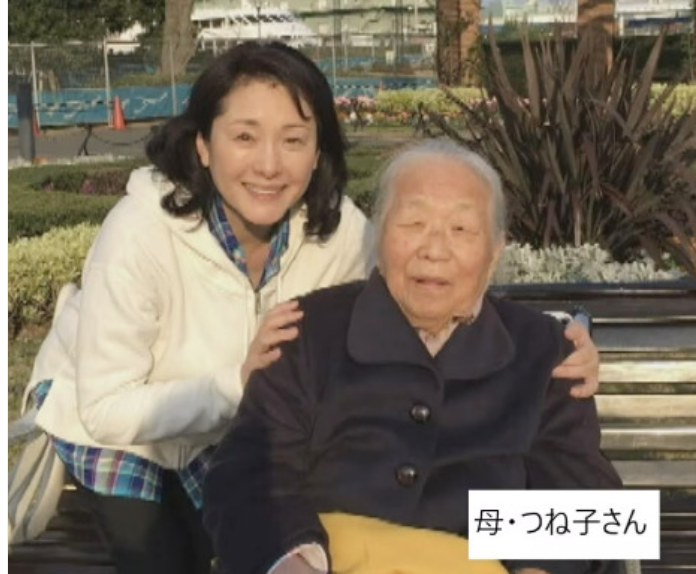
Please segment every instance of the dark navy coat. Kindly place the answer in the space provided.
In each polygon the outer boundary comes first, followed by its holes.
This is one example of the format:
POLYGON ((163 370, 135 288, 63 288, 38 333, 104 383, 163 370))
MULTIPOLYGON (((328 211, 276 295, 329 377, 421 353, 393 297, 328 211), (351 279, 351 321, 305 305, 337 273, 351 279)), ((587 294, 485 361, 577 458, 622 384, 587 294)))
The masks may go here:
MULTIPOLYGON (((327 547, 326 535, 317 517, 318 512, 340 511, 381 518, 392 522, 468 535, 468 489, 619 488, 620 478, 599 450, 600 432, 594 400, 569 397, 569 381, 552 380, 551 371, 570 350, 557 320, 515 303, 486 297, 479 317, 470 325, 460 325, 433 359, 389 293, 378 271, 366 281, 318 291, 300 300, 304 314, 298 339, 282 347, 282 359, 251 377, 232 428, 217 451, 204 487, 204 517, 224 572, 232 574, 264 574, 282 555, 303 542, 317 542, 327 547)), ((506 563, 509 568, 535 565, 556 573, 589 571, 589 563, 563 561, 506 563)))

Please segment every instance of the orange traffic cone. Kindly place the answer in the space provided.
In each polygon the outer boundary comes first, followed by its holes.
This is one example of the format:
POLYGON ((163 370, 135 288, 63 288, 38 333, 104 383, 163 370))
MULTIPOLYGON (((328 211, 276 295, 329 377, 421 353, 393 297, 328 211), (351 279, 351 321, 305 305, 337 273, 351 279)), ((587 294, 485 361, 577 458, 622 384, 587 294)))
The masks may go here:
POLYGON ((116 95, 113 100, 112 128, 115 130, 122 130, 126 129, 125 121, 123 111, 120 100, 120 96, 116 95))

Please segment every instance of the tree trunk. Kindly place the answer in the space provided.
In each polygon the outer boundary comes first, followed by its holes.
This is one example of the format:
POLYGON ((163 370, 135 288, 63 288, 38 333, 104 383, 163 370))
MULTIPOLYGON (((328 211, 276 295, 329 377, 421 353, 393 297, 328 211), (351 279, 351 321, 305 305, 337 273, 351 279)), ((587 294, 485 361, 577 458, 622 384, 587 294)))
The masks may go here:
POLYGON ((596 78, 602 76, 611 68, 613 60, 613 48, 612 44, 615 33, 615 0, 578 0, 578 15, 577 19, 579 35, 591 34, 594 51, 592 68, 596 78))
POLYGON ((165 16, 163 40, 161 56, 161 73, 166 76, 182 76, 185 72, 187 64, 196 51, 196 35, 194 26, 191 20, 194 0, 165 0, 165 16))
POLYGON ((692 17, 692 34, 690 39, 689 37, 689 55, 691 67, 690 66, 691 79, 691 83, 696 82, 696 56, 694 53, 696 50, 696 0, 693 0, 692 4, 693 8, 692 17))
POLYGON ((478 77, 476 65, 477 59, 477 44, 479 35, 480 17, 480 0, 437 0, 436 10, 437 26, 437 47, 436 64, 438 79, 444 85, 457 85, 473 83, 478 77))

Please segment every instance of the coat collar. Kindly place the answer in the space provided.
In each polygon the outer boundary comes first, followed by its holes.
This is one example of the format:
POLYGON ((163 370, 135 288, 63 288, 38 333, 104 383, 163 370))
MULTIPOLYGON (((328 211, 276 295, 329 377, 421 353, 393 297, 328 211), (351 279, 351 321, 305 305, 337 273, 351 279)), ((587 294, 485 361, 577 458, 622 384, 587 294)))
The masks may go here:
POLYGON ((361 293, 357 297, 352 313, 348 332, 347 345, 349 355, 355 360, 362 363, 379 364, 395 363, 419 365, 431 369, 437 369, 445 379, 475 379, 499 370, 511 362, 515 353, 515 345, 494 306, 485 297, 480 314, 471 325, 459 325, 435 358, 431 357, 414 328, 410 325, 388 290, 386 284, 378 270, 374 270, 361 293))

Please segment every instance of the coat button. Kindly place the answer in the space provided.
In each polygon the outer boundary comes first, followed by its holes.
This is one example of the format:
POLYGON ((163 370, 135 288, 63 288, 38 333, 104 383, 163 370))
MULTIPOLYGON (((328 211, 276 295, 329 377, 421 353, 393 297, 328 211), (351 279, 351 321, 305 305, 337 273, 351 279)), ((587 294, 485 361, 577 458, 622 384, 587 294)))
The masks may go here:
POLYGON ((418 478, 418 472, 416 468, 412 465, 408 464, 404 464, 396 469, 396 477, 397 481, 400 485, 405 487, 409 487, 414 485, 418 478))
POLYGON ((423 423, 427 422, 430 418, 431 414, 431 410, 427 405, 421 404, 416 404, 411 407, 410 411, 410 415, 413 420, 419 423, 423 423))

